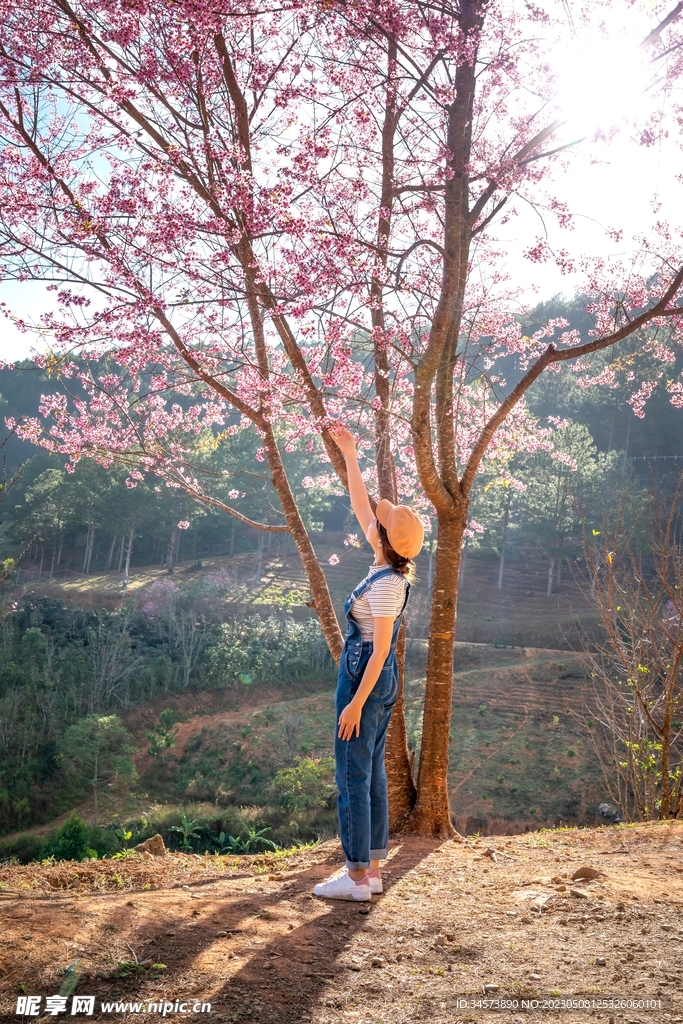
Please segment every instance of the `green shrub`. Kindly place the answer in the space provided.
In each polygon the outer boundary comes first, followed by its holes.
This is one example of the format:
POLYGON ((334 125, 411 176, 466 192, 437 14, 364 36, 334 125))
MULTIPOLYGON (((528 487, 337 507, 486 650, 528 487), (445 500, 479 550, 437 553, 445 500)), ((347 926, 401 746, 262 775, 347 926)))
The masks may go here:
POLYGON ((93 828, 73 814, 65 823, 48 838, 31 834, 20 835, 13 839, 0 843, 0 860, 16 857, 20 863, 39 862, 49 857, 53 857, 57 860, 82 860, 88 858, 101 858, 113 855, 121 846, 114 827, 104 828, 93 828))
POLYGON ((189 820, 186 815, 182 813, 179 825, 170 826, 170 830, 182 836, 181 846, 183 850, 193 850, 193 841, 201 838, 201 833, 197 828, 198 820, 189 820))
MULTIPOLYGON (((3 656, 0 660, 0 691, 5 699, 22 708, 25 721, 41 721, 42 710, 35 682, 37 672, 52 689, 51 732, 63 742, 45 741, 40 728, 22 732, 18 720, 8 733, 0 791, 0 833, 11 834, 48 821, 77 804, 87 793, 83 772, 69 779, 65 771, 68 762, 60 757, 65 737, 78 728, 92 699, 92 659, 110 658, 111 684, 92 710, 99 719, 114 716, 119 710, 185 691, 190 683, 200 689, 266 683, 328 682, 336 673, 317 619, 296 622, 290 617, 253 617, 230 623, 222 622, 221 594, 233 584, 215 575, 180 589, 170 583, 172 602, 147 608, 155 594, 148 593, 142 608, 132 601, 115 614, 99 609, 79 609, 57 600, 29 595, 3 621, 3 656)), ((174 741, 174 709, 164 707, 148 738, 150 747, 162 764, 174 741)), ((72 748, 77 755, 81 746, 77 741, 72 748)))
POLYGON ((326 806, 336 790, 330 779, 334 771, 334 758, 328 757, 314 759, 303 755, 303 757, 297 757, 295 766, 279 770, 272 783, 280 805, 287 810, 299 811, 326 806))
POLYGON ((121 846, 121 840, 117 834, 117 830, 115 826, 111 826, 106 828, 89 828, 88 835, 88 847, 100 858, 110 856, 119 850, 121 846))
POLYGON ((212 837, 218 853, 225 854, 251 854, 278 849, 278 845, 265 835, 266 832, 272 832, 272 826, 265 826, 260 829, 244 826, 245 836, 231 836, 222 831, 217 835, 212 837))
POLYGON ((21 864, 42 860, 45 856, 46 840, 42 837, 31 834, 17 836, 14 840, 6 841, 0 844, 0 860, 7 860, 15 856, 21 864))
POLYGON ((254 683, 281 683, 321 678, 332 674, 334 666, 318 621, 313 619, 298 623, 291 620, 252 616, 245 620, 221 625, 207 653, 208 672, 213 683, 220 686, 247 685, 254 683))
POLYGON ((47 845, 46 856, 51 856, 58 860, 66 860, 83 861, 88 855, 91 829, 75 812, 51 837, 47 845))

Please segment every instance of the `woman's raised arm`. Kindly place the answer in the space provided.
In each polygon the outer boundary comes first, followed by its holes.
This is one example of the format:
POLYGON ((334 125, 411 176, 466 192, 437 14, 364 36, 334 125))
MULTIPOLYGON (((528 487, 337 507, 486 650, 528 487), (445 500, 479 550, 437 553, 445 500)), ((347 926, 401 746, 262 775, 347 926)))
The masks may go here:
POLYGON ((359 468, 356 450, 356 441, 351 432, 344 427, 340 425, 330 431, 335 442, 343 453, 346 462, 350 500, 353 511, 364 534, 375 517, 370 504, 366 488, 359 468))

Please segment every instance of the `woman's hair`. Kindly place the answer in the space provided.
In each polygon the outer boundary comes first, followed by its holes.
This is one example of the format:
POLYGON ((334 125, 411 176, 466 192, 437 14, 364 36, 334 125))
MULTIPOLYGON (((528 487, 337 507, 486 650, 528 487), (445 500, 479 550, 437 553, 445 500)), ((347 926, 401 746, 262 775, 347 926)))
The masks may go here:
POLYGON ((415 566, 413 560, 400 555, 394 550, 389 541, 386 529, 382 524, 377 521, 377 528, 384 555, 388 563, 397 571, 408 578, 411 583, 415 577, 415 566))

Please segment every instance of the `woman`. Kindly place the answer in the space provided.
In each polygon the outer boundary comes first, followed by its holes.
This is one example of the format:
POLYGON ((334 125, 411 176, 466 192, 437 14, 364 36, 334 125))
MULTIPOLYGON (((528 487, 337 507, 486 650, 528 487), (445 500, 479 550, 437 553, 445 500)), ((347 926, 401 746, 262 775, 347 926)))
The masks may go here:
POLYGON ((383 890, 379 863, 387 854, 388 828, 388 798, 384 756, 387 729, 399 686, 395 652, 396 639, 409 594, 412 562, 422 547, 425 532, 419 516, 409 508, 381 500, 373 514, 357 460, 355 440, 349 431, 340 426, 331 433, 345 457, 351 506, 376 558, 367 576, 346 600, 347 634, 340 661, 336 698, 337 729, 335 739, 335 755, 340 837, 347 867, 314 888, 314 894, 323 898, 366 901, 383 890))

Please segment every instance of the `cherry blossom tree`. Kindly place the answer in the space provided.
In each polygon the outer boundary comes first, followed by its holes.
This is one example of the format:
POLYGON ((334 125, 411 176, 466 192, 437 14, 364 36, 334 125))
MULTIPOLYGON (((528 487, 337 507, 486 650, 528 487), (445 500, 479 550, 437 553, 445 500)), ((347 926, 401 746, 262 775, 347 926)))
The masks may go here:
MULTIPOLYGON (((55 307, 37 326, 50 339, 49 372, 79 383, 71 402, 62 393, 44 396, 40 418, 21 426, 22 434, 76 462, 84 456, 128 465, 131 487, 148 473, 261 529, 290 530, 304 565, 327 644, 337 659, 343 642, 325 580, 283 464, 282 449, 322 442, 332 480, 345 484, 344 463, 328 429, 337 418, 359 425, 375 495, 420 504, 438 523, 421 759, 415 793, 399 700, 389 750, 393 817, 417 831, 452 836, 447 783, 453 652, 460 559, 473 483, 483 464, 506 466, 517 451, 553 447, 546 430, 530 418, 523 398, 538 376, 570 360, 588 384, 609 384, 609 368, 591 376, 591 356, 628 341, 634 367, 630 402, 639 414, 653 387, 652 364, 665 373, 682 320, 683 253, 679 231, 663 217, 628 257, 582 261, 593 327, 584 337, 557 319, 527 337, 520 328, 521 302, 504 273, 495 228, 525 203, 568 226, 572 219, 559 188, 577 142, 564 133, 553 55, 568 29, 567 3, 509 5, 501 0, 289 2, 256 13, 231 0, 214 5, 182 0, 38 0, 21 6, 3 1, 0 34, 0 261, 4 278, 42 281, 55 292, 55 307), (228 495, 201 473, 201 452, 230 432, 255 429, 282 511, 282 525, 256 523, 231 506, 228 495), (499 364, 513 356, 517 367, 508 385, 499 364)), ((679 12, 655 3, 645 47, 655 58, 652 113, 638 127, 642 144, 653 144, 679 116, 674 89, 683 59, 679 12)), ((570 255, 530 236, 527 257, 575 270, 570 255)), ((594 0, 581 10, 609 31, 610 6, 594 0)), ((681 384, 671 381, 672 400, 678 401, 681 384)))

